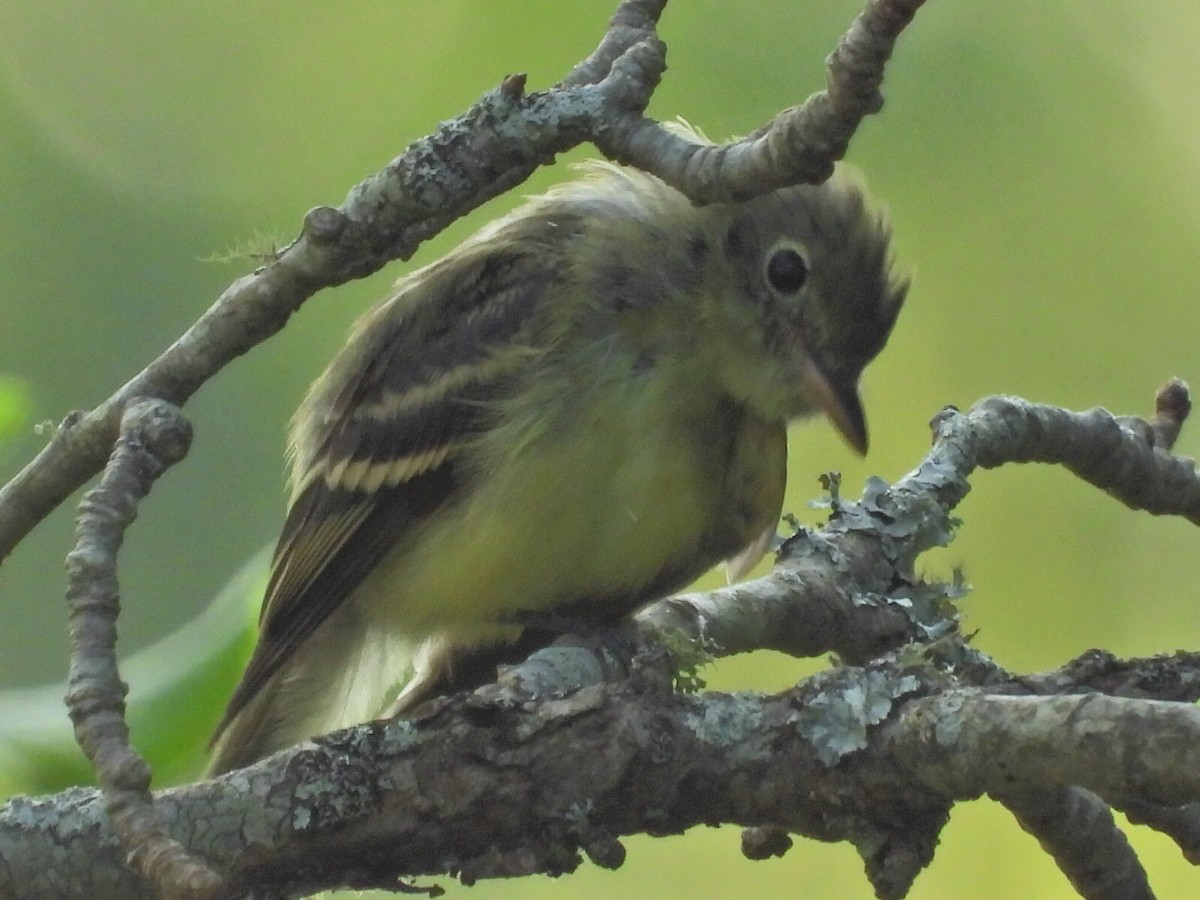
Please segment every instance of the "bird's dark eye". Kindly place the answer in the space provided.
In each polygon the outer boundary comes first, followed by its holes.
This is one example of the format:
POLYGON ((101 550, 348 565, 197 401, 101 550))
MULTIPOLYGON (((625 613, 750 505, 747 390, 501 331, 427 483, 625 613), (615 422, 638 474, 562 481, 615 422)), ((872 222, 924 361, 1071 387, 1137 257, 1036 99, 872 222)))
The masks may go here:
POLYGON ((766 266, 766 276, 771 286, 777 291, 786 295, 795 294, 802 289, 808 279, 808 265, 799 251, 793 247, 787 246, 772 250, 766 266))

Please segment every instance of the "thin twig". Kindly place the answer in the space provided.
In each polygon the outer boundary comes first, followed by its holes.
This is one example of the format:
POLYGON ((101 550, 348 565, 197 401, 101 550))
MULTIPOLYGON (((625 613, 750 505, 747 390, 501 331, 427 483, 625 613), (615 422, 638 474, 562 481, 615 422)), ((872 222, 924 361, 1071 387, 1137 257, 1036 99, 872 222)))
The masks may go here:
POLYGON ((116 623, 119 610, 117 556, 125 531, 137 516, 137 505, 160 475, 185 456, 191 441, 191 426, 173 406, 160 400, 133 401, 122 416, 120 435, 98 486, 87 493, 80 503, 74 549, 67 556, 71 659, 67 702, 78 742, 92 763, 104 793, 106 809, 127 852, 129 864, 159 887, 162 897, 194 900, 214 896, 222 879, 170 837, 150 794, 151 769, 131 745, 124 717, 127 686, 120 679, 116 658, 116 623))
POLYGON ((993 468, 1010 462, 1037 462, 1058 464, 1132 508, 1160 515, 1177 515, 1200 525, 1200 474, 1194 460, 1171 455, 1164 441, 1177 435, 1190 408, 1186 383, 1174 378, 1158 391, 1155 417, 1150 421, 1116 416, 1100 408, 1078 413, 1010 397, 992 397, 976 403, 966 415, 949 406, 932 421, 936 446, 924 465, 949 466, 957 477, 944 483, 947 491, 964 495, 969 488, 965 480, 976 467, 993 468))
POLYGON ((659 176, 698 203, 745 199, 785 185, 823 182, 832 172, 834 162, 842 158, 864 117, 879 112, 884 102, 880 90, 886 66, 899 36, 925 0, 870 0, 827 60, 827 89, 808 98, 803 104, 784 111, 740 142, 704 146, 665 131, 658 123, 635 115, 620 118, 594 140, 597 146, 608 156, 659 176))

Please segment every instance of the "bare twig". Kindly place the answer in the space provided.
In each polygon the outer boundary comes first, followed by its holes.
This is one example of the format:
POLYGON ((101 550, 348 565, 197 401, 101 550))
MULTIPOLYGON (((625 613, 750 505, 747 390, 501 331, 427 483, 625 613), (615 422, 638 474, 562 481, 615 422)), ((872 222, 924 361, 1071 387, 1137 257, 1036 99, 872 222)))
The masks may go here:
POLYGON ((637 116, 621 117, 593 140, 601 151, 612 158, 652 172, 699 203, 748 198, 788 184, 821 182, 831 174, 834 161, 841 159, 863 118, 880 110, 884 102, 880 91, 885 66, 901 33, 925 0, 871 0, 827 60, 827 90, 813 95, 801 105, 784 111, 742 141, 718 145, 698 145, 663 130, 657 123, 637 116))
POLYGON ((1177 435, 1190 406, 1185 383, 1175 379, 1160 390, 1156 405, 1159 411, 1152 421, 1116 416, 1102 409, 1076 413, 1015 398, 991 397, 979 402, 965 415, 950 407, 934 418, 935 447, 925 464, 949 465, 958 476, 945 489, 966 495, 966 478, 977 465, 989 469, 1009 462, 1038 462, 1060 464, 1084 480, 1100 488, 1129 507, 1161 515, 1177 515, 1200 525, 1200 473, 1192 459, 1172 456, 1162 442, 1177 435))
POLYGON ((137 505, 164 471, 185 456, 191 441, 191 427, 175 407, 162 401, 149 400, 131 402, 122 417, 119 439, 98 486, 84 496, 79 509, 75 547, 67 557, 69 614, 72 649, 67 701, 77 740, 92 763, 104 792, 105 807, 127 852, 129 863, 159 887, 164 898, 202 898, 212 896, 222 880, 169 836, 150 794, 151 769, 131 746, 124 718, 126 686, 120 679, 116 659, 116 623, 119 606, 117 556, 126 529, 137 516, 137 505))

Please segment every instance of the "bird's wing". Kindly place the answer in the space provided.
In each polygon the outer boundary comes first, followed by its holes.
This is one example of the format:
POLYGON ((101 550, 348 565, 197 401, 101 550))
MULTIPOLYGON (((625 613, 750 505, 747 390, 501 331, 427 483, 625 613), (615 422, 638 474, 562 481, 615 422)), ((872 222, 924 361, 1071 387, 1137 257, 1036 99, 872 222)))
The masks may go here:
POLYGON ((404 543, 426 518, 470 487, 457 463, 466 444, 493 425, 488 402, 509 394, 534 359, 543 298, 564 276, 560 253, 546 253, 546 242, 567 239, 574 229, 561 218, 553 222, 516 223, 515 227, 543 229, 527 240, 479 244, 420 271, 403 285, 394 300, 372 312, 350 342, 361 341, 358 354, 342 354, 309 397, 293 437, 299 459, 294 498, 276 549, 261 614, 259 641, 213 740, 346 598, 390 549, 404 543))

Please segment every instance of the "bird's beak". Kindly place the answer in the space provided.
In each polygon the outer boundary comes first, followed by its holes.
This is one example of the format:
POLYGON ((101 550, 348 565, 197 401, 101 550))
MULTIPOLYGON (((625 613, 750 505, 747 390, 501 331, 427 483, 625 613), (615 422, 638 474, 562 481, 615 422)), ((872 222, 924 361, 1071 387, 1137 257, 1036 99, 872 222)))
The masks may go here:
POLYGON ((858 454, 865 455, 868 448, 868 437, 863 406, 855 385, 836 385, 815 361, 809 357, 802 380, 802 390, 820 410, 825 413, 847 442, 858 454))

